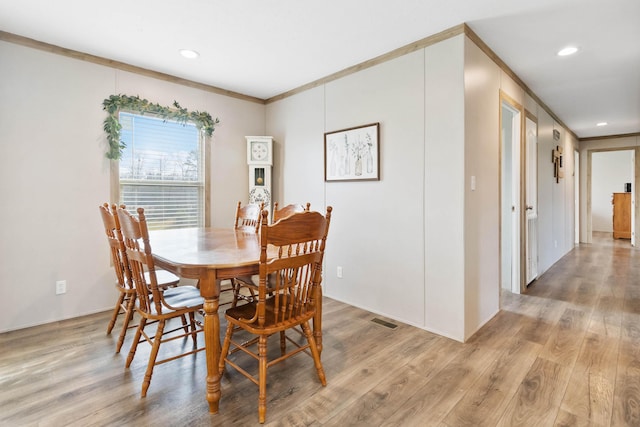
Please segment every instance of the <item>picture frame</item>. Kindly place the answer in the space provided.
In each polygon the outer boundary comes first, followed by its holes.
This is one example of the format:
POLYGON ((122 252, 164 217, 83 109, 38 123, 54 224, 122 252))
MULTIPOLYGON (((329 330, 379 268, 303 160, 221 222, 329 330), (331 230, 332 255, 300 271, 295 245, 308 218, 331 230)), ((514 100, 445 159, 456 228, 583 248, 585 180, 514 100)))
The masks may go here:
POLYGON ((554 165, 554 177, 557 184, 561 178, 564 178, 563 159, 563 148, 560 146, 556 146, 556 148, 552 150, 552 162, 554 165))
POLYGON ((364 125, 324 133, 324 167, 325 181, 363 181, 380 180, 380 171, 379 123, 372 123, 364 125))

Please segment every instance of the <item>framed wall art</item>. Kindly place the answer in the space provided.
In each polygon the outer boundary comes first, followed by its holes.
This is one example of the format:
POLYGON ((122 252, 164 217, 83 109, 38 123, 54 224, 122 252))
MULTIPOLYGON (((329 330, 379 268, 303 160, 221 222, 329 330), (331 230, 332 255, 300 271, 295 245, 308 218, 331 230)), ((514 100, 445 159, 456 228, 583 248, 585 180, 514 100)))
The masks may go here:
POLYGON ((324 133, 324 163, 325 181, 346 181, 369 180, 380 180, 379 167, 380 163, 379 152, 379 122, 361 126, 324 133))

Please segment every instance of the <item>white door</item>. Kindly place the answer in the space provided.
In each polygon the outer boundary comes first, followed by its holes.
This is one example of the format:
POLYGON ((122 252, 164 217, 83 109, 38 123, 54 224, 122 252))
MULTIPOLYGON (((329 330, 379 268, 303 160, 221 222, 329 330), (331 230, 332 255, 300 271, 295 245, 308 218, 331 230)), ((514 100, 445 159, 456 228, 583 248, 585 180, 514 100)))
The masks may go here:
POLYGON ((635 190, 636 192, 635 185, 636 180, 635 173, 636 170, 635 165, 635 161, 636 150, 631 151, 631 162, 632 164, 631 169, 633 172, 632 174, 633 178, 631 188, 631 245, 635 247, 636 246, 635 229, 636 210, 635 207, 636 204, 635 199, 635 190))
POLYGON ((574 227, 574 245, 578 246, 580 242, 580 158, 579 151, 575 149, 574 154, 574 227))
POLYGON ((537 194, 537 123, 527 117, 525 125, 526 161, 526 188, 525 186, 526 208, 525 248, 526 254, 526 284, 528 285, 537 278, 538 272, 538 217, 537 194))

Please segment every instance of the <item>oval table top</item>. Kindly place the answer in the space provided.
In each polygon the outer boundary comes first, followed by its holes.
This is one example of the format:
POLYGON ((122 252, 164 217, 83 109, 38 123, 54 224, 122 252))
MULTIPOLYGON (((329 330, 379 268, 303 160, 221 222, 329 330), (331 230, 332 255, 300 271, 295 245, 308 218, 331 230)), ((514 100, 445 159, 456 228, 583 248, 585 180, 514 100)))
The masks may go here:
POLYGON ((177 267, 190 268, 213 268, 217 269, 242 266, 258 263, 260 251, 259 237, 257 233, 246 232, 223 228, 183 228, 185 229, 155 230, 150 232, 150 241, 154 258, 173 264, 177 267))

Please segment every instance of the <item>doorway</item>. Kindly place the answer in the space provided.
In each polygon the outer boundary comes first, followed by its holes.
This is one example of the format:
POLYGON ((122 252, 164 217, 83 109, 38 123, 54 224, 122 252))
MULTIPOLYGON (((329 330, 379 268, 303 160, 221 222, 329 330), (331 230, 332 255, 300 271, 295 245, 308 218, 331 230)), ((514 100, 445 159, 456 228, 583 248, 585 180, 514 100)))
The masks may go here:
POLYGON ((588 231, 587 240, 592 241, 594 233, 598 232, 613 235, 612 201, 614 193, 630 192, 630 203, 628 216, 630 220, 626 227, 630 227, 630 240, 626 240, 631 246, 635 246, 635 221, 636 217, 635 200, 635 190, 637 179, 636 174, 635 159, 637 149, 620 148, 616 149, 588 150, 587 179, 587 221, 588 231))
POLYGON ((500 97, 500 186, 501 208, 500 212, 501 232, 500 246, 501 288, 516 293, 522 293, 522 269, 524 253, 522 246, 522 232, 521 209, 523 192, 521 188, 522 184, 521 174, 522 168, 521 160, 522 122, 522 107, 513 100, 501 92, 500 97))

